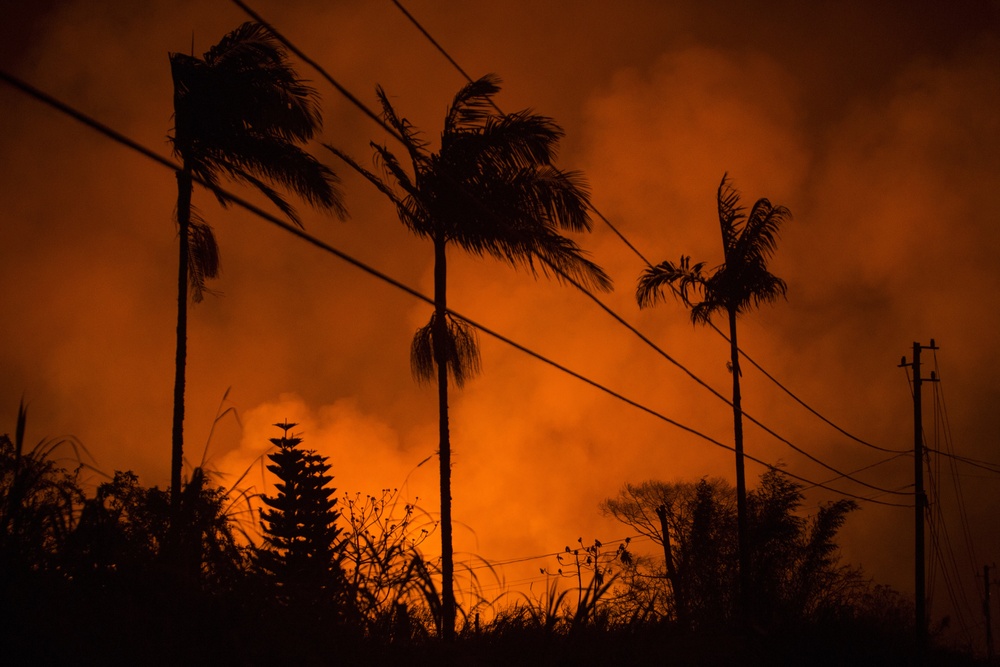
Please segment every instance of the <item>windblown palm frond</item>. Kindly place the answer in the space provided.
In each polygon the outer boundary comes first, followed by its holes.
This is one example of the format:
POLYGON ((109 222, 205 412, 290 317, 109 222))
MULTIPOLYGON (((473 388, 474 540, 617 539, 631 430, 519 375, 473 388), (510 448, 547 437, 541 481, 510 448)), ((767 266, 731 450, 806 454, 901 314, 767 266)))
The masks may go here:
POLYGON ((422 161, 426 156, 427 144, 416 127, 405 118, 399 116, 389 100, 388 95, 381 86, 376 86, 376 94, 381 106, 383 118, 389 126, 397 132, 403 140, 412 161, 417 162, 422 161))
POLYGON ((335 174, 297 145, 311 139, 322 126, 317 92, 297 77, 282 46, 264 27, 254 23, 246 23, 227 35, 201 59, 180 53, 169 54, 174 85, 174 150, 194 176, 213 187, 218 185, 220 174, 258 189, 298 224, 294 211, 276 192, 261 181, 260 177, 290 190, 314 206, 332 211, 342 218, 346 216, 335 174))
POLYGON ((188 279, 193 301, 202 302, 204 293, 209 292, 206 285, 207 281, 217 277, 221 269, 221 263, 218 245, 211 227, 201 217, 193 206, 191 210, 187 241, 188 247, 188 279))
POLYGON ((480 133, 483 126, 490 118, 496 114, 496 106, 491 98, 500 91, 500 78, 494 74, 488 74, 476 80, 471 82, 465 86, 456 94, 445 118, 444 127, 444 135, 451 135, 464 132, 480 133))
POLYGON ((433 382, 436 378, 439 364, 446 364, 449 373, 458 387, 464 386, 466 381, 480 372, 481 364, 475 329, 465 322, 446 314, 442 317, 435 310, 428 324, 418 330, 411 344, 411 366, 414 377, 420 382, 433 382))
POLYGON ((655 266, 649 267, 640 275, 636 293, 637 301, 641 309, 654 305, 664 298, 663 293, 663 287, 676 287, 675 296, 679 297, 687 306, 692 308, 702 301, 694 301, 691 297, 694 291, 705 295, 707 278, 702 274, 703 262, 691 266, 689 256, 682 256, 676 265, 669 261, 665 261, 655 266))
POLYGON ((735 249, 741 225, 745 217, 744 209, 740 204, 740 194, 732 185, 727 172, 723 177, 717 192, 717 198, 718 218, 723 239, 724 256, 727 262, 735 249))

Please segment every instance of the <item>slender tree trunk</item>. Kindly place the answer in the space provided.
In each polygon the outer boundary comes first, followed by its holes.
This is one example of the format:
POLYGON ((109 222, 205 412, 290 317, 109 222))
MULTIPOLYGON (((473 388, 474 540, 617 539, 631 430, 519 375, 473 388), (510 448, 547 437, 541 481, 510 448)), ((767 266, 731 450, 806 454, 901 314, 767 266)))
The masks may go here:
POLYGON ((737 530, 738 534, 739 586, 738 611, 741 621, 745 622, 749 620, 750 588, 750 564, 748 534, 748 517, 743 438, 740 379, 739 353, 737 339, 737 314, 734 308, 728 308, 731 349, 731 359, 733 382, 734 445, 736 457, 737 530))
POLYGON ((688 629, 686 595, 680 584, 672 554, 666 505, 661 505, 656 508, 656 513, 660 522, 667 576, 673 590, 677 621, 682 628, 688 629))
POLYGON ((452 641, 454 637, 456 613, 456 604, 453 585, 454 573, 452 534, 451 479, 451 455, 448 410, 448 357, 444 348, 448 336, 446 315, 447 311, 446 286, 446 246, 444 238, 435 237, 434 289, 435 293, 435 329, 433 333, 434 354, 436 358, 438 377, 439 411, 439 442, 442 560, 442 636, 445 641, 452 641))
POLYGON ((177 219, 179 230, 178 297, 177 308, 175 373, 172 434, 170 494, 171 512, 170 533, 175 542, 180 533, 179 526, 181 498, 181 478, 183 459, 183 427, 185 407, 186 345, 188 289, 189 237, 192 185, 191 171, 186 168, 176 173, 178 188, 177 219))

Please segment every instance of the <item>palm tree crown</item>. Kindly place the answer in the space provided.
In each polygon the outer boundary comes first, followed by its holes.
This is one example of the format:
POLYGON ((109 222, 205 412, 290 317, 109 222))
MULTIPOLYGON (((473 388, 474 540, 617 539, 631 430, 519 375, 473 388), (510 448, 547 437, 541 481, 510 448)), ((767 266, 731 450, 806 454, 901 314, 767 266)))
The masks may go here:
POLYGON ((498 114, 491 98, 500 91, 498 78, 490 74, 465 86, 456 96, 445 119, 439 152, 431 154, 411 124, 398 116, 381 88, 378 93, 386 121, 407 140, 414 174, 412 180, 395 156, 384 146, 373 144, 386 170, 404 193, 396 199, 401 220, 418 235, 455 243, 474 255, 489 255, 513 265, 565 274, 589 286, 608 291, 612 282, 599 267, 587 259, 576 244, 559 234, 557 230, 590 231, 589 193, 580 173, 561 171, 552 164, 563 132, 552 119, 525 111, 512 114, 498 114))
POLYGON ((178 53, 170 54, 174 87, 175 131, 172 141, 175 153, 181 157, 194 176, 210 187, 218 185, 220 174, 258 189, 292 219, 298 222, 294 209, 259 177, 291 190, 312 205, 344 215, 335 174, 297 145, 311 139, 323 126, 316 91, 299 78, 289 63, 284 49, 268 30, 257 23, 247 22, 228 34, 201 59, 178 53))
POLYGON ((745 313, 763 303, 772 302, 786 294, 786 283, 768 271, 767 264, 776 247, 777 236, 782 224, 791 218, 791 212, 783 206, 775 206, 766 198, 757 199, 748 216, 740 203, 739 194, 732 186, 728 176, 724 175, 717 194, 719 221, 723 238, 724 262, 708 275, 703 273, 704 261, 691 266, 690 257, 682 256, 678 264, 666 261, 645 270, 639 278, 636 296, 640 307, 652 306, 663 297, 662 287, 670 285, 676 286, 678 295, 691 309, 691 319, 697 323, 708 323, 713 314, 732 311, 737 314, 745 313), (692 293, 701 295, 700 299, 694 300, 692 293))
MULTIPOLYGON (((220 186, 220 175, 259 190, 295 223, 301 225, 297 212, 272 185, 290 190, 318 208, 332 211, 342 218, 346 216, 335 174, 298 145, 311 139, 323 127, 317 93, 296 75, 281 44, 262 25, 248 21, 232 31, 200 58, 179 53, 169 54, 174 87, 174 133, 171 139, 175 154, 182 160, 185 173, 212 189, 220 186)), ((211 228, 191 210, 189 241, 190 256, 189 271, 194 300, 200 300, 206 280, 218 276, 218 251, 211 228)), ((223 205, 227 201, 216 193, 223 205)))

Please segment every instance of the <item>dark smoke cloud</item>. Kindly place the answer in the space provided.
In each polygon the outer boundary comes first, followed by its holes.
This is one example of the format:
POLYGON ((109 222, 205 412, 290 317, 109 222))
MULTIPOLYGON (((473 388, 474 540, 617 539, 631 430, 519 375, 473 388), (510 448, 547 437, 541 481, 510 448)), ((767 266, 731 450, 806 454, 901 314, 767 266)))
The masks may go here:
MULTIPOLYGON (((796 393, 852 432, 890 449, 911 447, 911 402, 899 358, 934 337, 954 447, 964 456, 999 461, 995 440, 1000 225, 992 202, 1000 171, 1000 52, 996 3, 718 3, 683 2, 442 4, 415 0, 406 5, 473 76, 496 71, 506 81, 500 105, 552 115, 566 128, 561 164, 587 172, 597 205, 653 262, 689 254, 713 264, 721 261, 713 196, 723 173, 729 172, 748 204, 761 195, 790 207, 795 217, 783 234, 772 267, 789 283, 789 299, 743 319, 742 347, 796 393)), ((0 273, 2 326, 0 409, 10 430, 21 394, 30 399, 29 437, 76 434, 106 471, 134 469, 148 485, 167 481, 173 348, 174 178, 169 173, 12 90, 2 86, 0 273)), ((260 458, 281 420, 297 421, 308 445, 331 457, 338 487, 349 492, 395 488, 433 512, 436 492, 435 426, 434 391, 411 381, 408 358, 410 336, 430 316, 428 306, 198 191, 195 202, 217 229, 225 265, 218 292, 191 312, 187 454, 235 478, 260 458), (211 430, 219 408, 236 407, 242 422, 225 418, 211 430)), ((627 481, 731 476, 732 456, 483 335, 484 375, 452 399, 458 549, 497 560, 556 551, 578 539, 621 537, 628 531, 598 516, 597 504, 627 481)), ((202 52, 245 18, 233 4, 66 1, 21 7, 0 30, 3 67, 166 155, 171 124, 170 51, 202 52)), ((454 308, 603 384, 728 444, 732 436, 728 408, 570 289, 455 253, 451 261, 454 308)), ((389 2, 294 3, 261 2, 254 6, 368 104, 381 83, 397 107, 435 141, 445 107, 463 80, 389 2)), ((631 294, 642 263, 599 221, 593 234, 578 239, 617 280, 608 303, 718 391, 727 392, 726 344, 709 329, 692 327, 678 302, 639 313, 631 294)), ((343 223, 304 211, 306 228, 334 245, 428 293, 431 249, 408 234, 377 194, 318 149, 342 175, 352 219, 343 223)), ((752 368, 745 368, 745 409, 798 445, 846 472, 885 459, 817 421, 752 368)), ((845 555, 881 580, 911 590, 909 510, 864 504, 845 529, 845 555)), ((303 66, 324 97, 326 139, 370 165, 369 140, 387 141, 376 126, 303 66)), ((962 466, 963 492, 980 561, 996 560, 995 481, 962 466)), ((816 482, 836 476, 750 426, 747 451, 816 482)), ((911 483, 912 461, 904 457, 858 475, 893 490, 911 483)), ((940 508, 949 525, 956 525, 954 493, 944 486, 940 508)), ((509 581, 537 572, 538 561, 508 572, 509 581)), ((841 480, 835 486, 866 497, 876 492, 841 480)), ((837 496, 812 489, 809 507, 837 496)), ((259 465, 245 480, 261 487, 259 465)))

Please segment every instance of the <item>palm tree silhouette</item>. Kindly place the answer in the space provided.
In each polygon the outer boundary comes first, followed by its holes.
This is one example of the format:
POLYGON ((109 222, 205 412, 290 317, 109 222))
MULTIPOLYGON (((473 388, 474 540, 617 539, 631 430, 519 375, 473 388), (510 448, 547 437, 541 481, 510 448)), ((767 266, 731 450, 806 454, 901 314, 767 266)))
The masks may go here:
MULTIPOLYGON (((179 53, 169 54, 174 87, 174 116, 173 151, 183 164, 177 174, 178 196, 176 213, 179 231, 178 305, 171 466, 171 506, 173 517, 179 517, 183 442, 188 287, 194 302, 200 302, 206 289, 206 281, 219 275, 219 249, 212 231, 191 204, 194 180, 210 188, 218 187, 221 176, 259 190, 296 224, 302 225, 294 209, 271 185, 287 188, 318 208, 335 212, 340 218, 346 217, 334 173, 299 146, 321 129, 322 122, 317 93, 298 78, 279 42, 262 25, 248 21, 232 31, 200 58, 179 53)), ((216 190, 221 205, 227 199, 216 190)))
POLYGON ((693 323, 709 324, 714 313, 725 313, 728 317, 733 388, 734 442, 736 462, 737 515, 740 581, 740 607, 745 619, 748 601, 750 561, 748 535, 747 495, 745 480, 739 354, 737 339, 737 316, 759 306, 763 302, 772 302, 786 295, 786 282, 767 271, 767 262, 775 250, 778 233, 783 222, 791 219, 791 212, 783 206, 775 206, 766 198, 757 199, 748 216, 740 203, 740 195, 732 186, 725 174, 717 192, 718 216, 723 241, 724 263, 707 274, 703 273, 704 261, 692 265, 688 256, 682 256, 678 264, 667 261, 648 268, 639 277, 636 295, 640 308, 655 305, 663 296, 663 286, 675 287, 675 292, 689 308, 693 323))
POLYGON ((438 382, 442 561, 441 637, 449 641, 454 635, 456 612, 451 514, 451 454, 448 407, 448 375, 459 388, 481 369, 476 334, 470 325, 449 313, 447 305, 447 248, 451 243, 474 255, 494 257, 514 266, 604 291, 611 289, 611 279, 571 240, 561 235, 558 230, 590 231, 589 195, 581 174, 558 170, 553 164, 562 130, 552 119, 526 111, 503 115, 492 101, 501 81, 494 75, 487 75, 461 88, 446 114, 439 152, 432 153, 413 125, 397 114, 381 87, 377 91, 386 123, 403 139, 412 165, 412 176, 386 146, 371 143, 385 171, 386 180, 369 172, 334 147, 327 147, 358 170, 394 201, 401 221, 413 232, 432 241, 434 250, 434 310, 428 324, 418 330, 411 346, 411 368, 417 381, 438 382))

